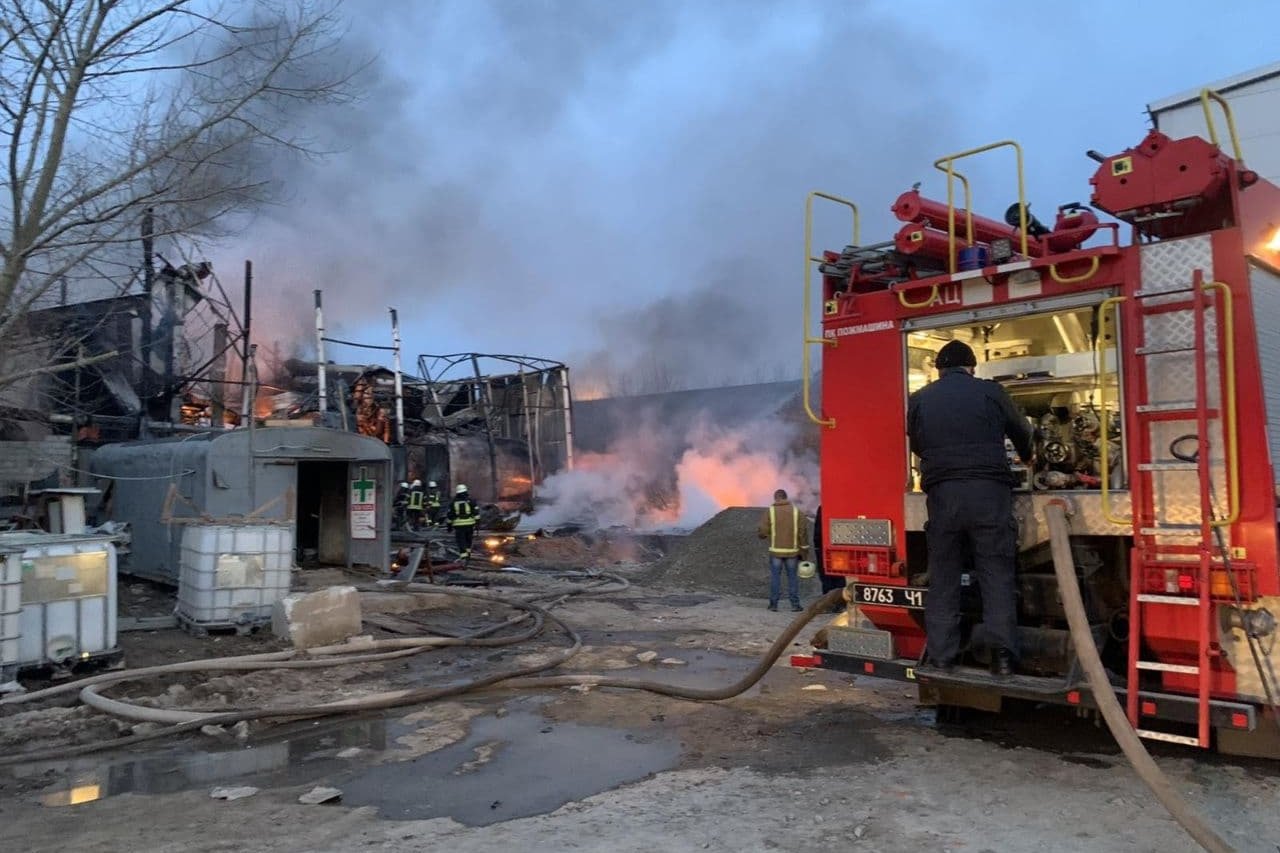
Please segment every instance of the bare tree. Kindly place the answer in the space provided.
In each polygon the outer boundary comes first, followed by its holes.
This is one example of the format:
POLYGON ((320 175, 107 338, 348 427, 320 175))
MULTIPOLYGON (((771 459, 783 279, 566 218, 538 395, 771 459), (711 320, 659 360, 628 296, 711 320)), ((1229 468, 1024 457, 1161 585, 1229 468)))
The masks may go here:
MULTIPOLYGON (((0 0, 0 166, 8 193, 0 194, 0 353, 23 331, 23 317, 65 281, 87 289, 104 266, 136 271, 125 259, 125 245, 136 241, 144 211, 153 211, 153 236, 208 233, 269 198, 275 188, 270 179, 271 163, 280 150, 309 153, 310 143, 293 129, 308 105, 344 100, 355 69, 344 67, 336 48, 341 34, 333 5, 317 5, 310 0, 257 0, 253 4, 142 0, 0 0)), ((36 373, 74 368, 83 358, 58 365, 0 365, 0 388, 36 373)))

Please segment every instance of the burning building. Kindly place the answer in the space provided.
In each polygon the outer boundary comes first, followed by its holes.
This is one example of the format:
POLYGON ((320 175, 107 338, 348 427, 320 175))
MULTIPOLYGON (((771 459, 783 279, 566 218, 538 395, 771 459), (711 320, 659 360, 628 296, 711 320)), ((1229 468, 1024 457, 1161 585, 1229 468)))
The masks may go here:
POLYGON ((561 363, 530 357, 470 353, 449 355, 425 355, 418 357, 419 376, 397 376, 393 370, 377 365, 342 364, 288 359, 258 400, 258 413, 267 427, 304 423, 357 432, 391 445, 397 477, 404 480, 420 479, 450 486, 465 482, 476 500, 509 509, 528 507, 533 501, 536 485, 551 475, 573 465, 572 403, 567 368, 561 363))
POLYGON ((542 505, 529 521, 536 525, 578 524, 603 527, 619 525, 645 530, 691 529, 726 507, 766 505, 775 489, 782 487, 811 512, 817 505, 817 433, 805 419, 800 401, 800 381, 793 381, 692 390, 581 401, 575 407, 578 454, 574 470, 551 477, 541 488, 542 505))

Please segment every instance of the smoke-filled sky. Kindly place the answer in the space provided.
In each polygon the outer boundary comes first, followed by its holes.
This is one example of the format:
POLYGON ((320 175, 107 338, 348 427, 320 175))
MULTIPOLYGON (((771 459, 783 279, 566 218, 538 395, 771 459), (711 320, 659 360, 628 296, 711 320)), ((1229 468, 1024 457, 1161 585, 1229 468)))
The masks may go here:
MULTIPOLYGON (((388 305, 400 309, 408 353, 469 351, 523 353, 569 361, 581 389, 641 373, 687 372, 681 384, 696 386, 798 375, 803 204, 806 191, 820 188, 861 202, 864 243, 893 236, 889 204, 916 180, 927 194, 943 194, 934 158, 1005 137, 1025 145, 1030 201, 1043 219, 1060 203, 1088 200, 1089 148, 1110 152, 1135 144, 1146 131, 1146 103, 1276 60, 1274 39, 1253 34, 1280 32, 1280 3, 1254 0, 1207 6, 1198 0, 1119 5, 1103 0, 1058 4, 857 2, 853 0, 727 0, 620 2, 609 0, 346 0, 350 29, 342 50, 371 57, 359 102, 327 111, 304 130, 331 155, 289 168, 285 199, 213 255, 224 281, 235 286, 243 258, 254 259, 259 342, 307 336, 314 287, 323 289, 331 334, 388 344, 388 305)), ((1012 162, 995 155, 971 169, 979 211, 998 217, 1013 197, 1012 162)), ((840 249, 848 238, 835 214, 819 218, 820 244, 840 249)), ((327 355, 337 361, 368 361, 369 353, 334 347, 327 355)))

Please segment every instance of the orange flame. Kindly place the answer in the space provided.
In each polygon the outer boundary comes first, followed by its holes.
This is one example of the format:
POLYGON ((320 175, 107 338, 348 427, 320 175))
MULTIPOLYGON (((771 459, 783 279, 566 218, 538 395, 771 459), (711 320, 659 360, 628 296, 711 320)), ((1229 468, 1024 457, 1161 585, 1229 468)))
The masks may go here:
POLYGON ((1268 242, 1266 243, 1265 248, 1270 251, 1280 252, 1280 227, 1277 227, 1276 231, 1268 242))

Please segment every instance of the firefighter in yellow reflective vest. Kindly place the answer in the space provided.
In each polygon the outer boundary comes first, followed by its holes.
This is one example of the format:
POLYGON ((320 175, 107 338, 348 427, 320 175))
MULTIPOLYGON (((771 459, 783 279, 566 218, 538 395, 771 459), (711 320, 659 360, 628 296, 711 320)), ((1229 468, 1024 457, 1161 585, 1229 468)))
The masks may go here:
POLYGON ((788 581, 788 592, 793 611, 800 611, 798 566, 801 555, 808 551, 808 521, 802 512, 789 501, 786 491, 779 489, 774 493, 774 502, 763 515, 758 528, 759 538, 768 540, 771 578, 768 610, 776 611, 781 593, 781 575, 785 571, 788 581))
POLYGON ((424 494, 422 490, 422 483, 420 479, 416 479, 411 483, 407 507, 407 516, 411 528, 421 527, 424 505, 424 494))
POLYGON ((455 490, 455 496, 448 513, 448 520, 454 531, 458 550, 461 559, 469 558, 479 513, 469 495, 466 484, 459 484, 455 490))
POLYGON ((430 524, 434 525, 444 523, 441 518, 442 498, 442 492, 435 481, 428 481, 427 486, 426 495, 427 519, 430 524))

